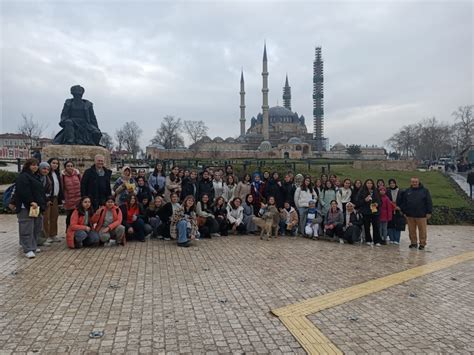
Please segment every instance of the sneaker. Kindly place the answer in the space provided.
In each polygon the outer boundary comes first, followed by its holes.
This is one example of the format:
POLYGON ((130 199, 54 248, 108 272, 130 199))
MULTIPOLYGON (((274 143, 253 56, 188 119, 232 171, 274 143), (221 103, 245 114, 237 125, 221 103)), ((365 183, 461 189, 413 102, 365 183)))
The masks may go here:
POLYGON ((212 232, 211 237, 221 237, 221 234, 219 233, 213 233, 212 232))
POLYGON ((399 245, 400 243, 396 241, 394 241, 393 244, 395 245, 399 245))
POLYGON ((424 250, 425 248, 425 246, 421 245, 417 248, 420 250, 424 250))
POLYGON ((376 243, 375 246, 380 247, 381 245, 381 243, 376 243))
POLYGON ((29 251, 29 252, 25 254, 26 257, 30 259, 33 258, 35 258, 35 253, 33 251, 29 251))
POLYGON ((40 253, 41 251, 40 247, 39 249, 38 247, 35 251, 35 253, 40 253))
POLYGON ((46 246, 51 246, 53 242, 52 242, 51 238, 49 238, 41 245, 46 246))
POLYGON ((419 247, 418 246, 417 244, 410 244, 409 247, 410 249, 415 248, 419 247))
POLYGON ((56 243, 61 242, 61 240, 58 236, 54 236, 48 239, 52 240, 51 241, 56 243))
POLYGON ((371 246, 374 244, 371 242, 366 242, 366 245, 371 246))
POLYGON ((163 239, 166 241, 170 241, 172 239, 167 237, 163 239))
POLYGON ((339 242, 340 244, 344 244, 344 240, 341 238, 339 238, 339 242))
POLYGON ((113 246, 117 245, 117 241, 114 239, 110 239, 108 243, 106 244, 111 247, 112 246, 113 246))
POLYGON ((188 240, 187 242, 181 243, 177 243, 178 247, 190 247, 190 243, 188 240))

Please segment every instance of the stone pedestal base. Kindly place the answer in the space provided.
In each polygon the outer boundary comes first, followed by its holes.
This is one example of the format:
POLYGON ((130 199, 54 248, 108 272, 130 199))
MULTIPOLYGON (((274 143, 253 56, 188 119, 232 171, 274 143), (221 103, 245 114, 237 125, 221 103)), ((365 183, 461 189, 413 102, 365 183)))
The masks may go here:
POLYGON ((98 146, 76 145, 50 145, 42 148, 42 157, 43 161, 47 161, 49 159, 54 157, 60 159, 60 169, 63 170, 64 168, 63 164, 66 160, 70 160, 74 162, 76 168, 82 173, 94 164, 95 155, 100 154, 105 157, 105 166, 109 168, 111 167, 111 161, 110 152, 105 148, 98 146))

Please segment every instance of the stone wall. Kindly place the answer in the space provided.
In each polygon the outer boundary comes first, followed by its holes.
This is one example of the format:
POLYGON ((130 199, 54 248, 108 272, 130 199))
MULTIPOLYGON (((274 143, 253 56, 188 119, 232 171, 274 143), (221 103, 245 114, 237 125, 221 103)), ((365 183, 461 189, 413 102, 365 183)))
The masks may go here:
POLYGON ((389 171, 415 171, 417 166, 417 162, 413 160, 358 160, 353 162, 353 168, 355 169, 366 170, 377 169, 389 171))
POLYGON ((72 160, 74 163, 76 168, 82 172, 94 164, 94 159, 97 154, 102 154, 105 158, 105 166, 111 168, 111 163, 110 152, 105 148, 98 146, 72 145, 50 145, 42 148, 42 157, 43 161, 47 161, 50 158, 55 157, 60 160, 61 170, 63 169, 63 163, 67 160, 72 160))

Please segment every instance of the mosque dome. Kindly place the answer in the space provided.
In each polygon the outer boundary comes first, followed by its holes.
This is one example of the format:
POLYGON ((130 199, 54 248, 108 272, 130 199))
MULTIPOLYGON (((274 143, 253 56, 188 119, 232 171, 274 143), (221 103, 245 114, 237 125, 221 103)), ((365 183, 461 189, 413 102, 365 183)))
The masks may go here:
POLYGON ((294 113, 288 109, 284 107, 280 106, 275 106, 270 108, 269 109, 269 116, 277 118, 278 117, 293 117, 294 115, 294 113))
POLYGON ((297 137, 291 137, 288 141, 289 144, 301 144, 302 142, 301 138, 297 137))
POLYGON ((270 142, 268 141, 262 141, 259 146, 258 149, 258 150, 263 152, 264 151, 270 151, 272 148, 272 146, 270 142))
POLYGON ((154 144, 152 144, 148 147, 158 149, 164 149, 162 150, 166 149, 163 145, 156 143, 154 144))
POLYGON ((346 147, 341 143, 339 142, 335 144, 331 149, 332 150, 340 151, 345 150, 346 150, 346 147))

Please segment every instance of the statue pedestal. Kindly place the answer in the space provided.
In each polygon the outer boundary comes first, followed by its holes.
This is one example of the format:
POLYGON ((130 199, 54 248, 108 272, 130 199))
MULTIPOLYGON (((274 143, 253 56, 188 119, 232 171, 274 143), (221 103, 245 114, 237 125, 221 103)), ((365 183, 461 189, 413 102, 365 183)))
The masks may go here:
POLYGON ((50 145, 42 148, 42 158, 44 162, 51 158, 58 158, 60 162, 60 169, 63 170, 64 168, 63 164, 66 160, 70 160, 74 162, 76 168, 82 173, 94 164, 95 155, 100 154, 105 157, 105 166, 110 169, 111 167, 111 159, 110 152, 105 148, 99 146, 79 145, 50 145))

